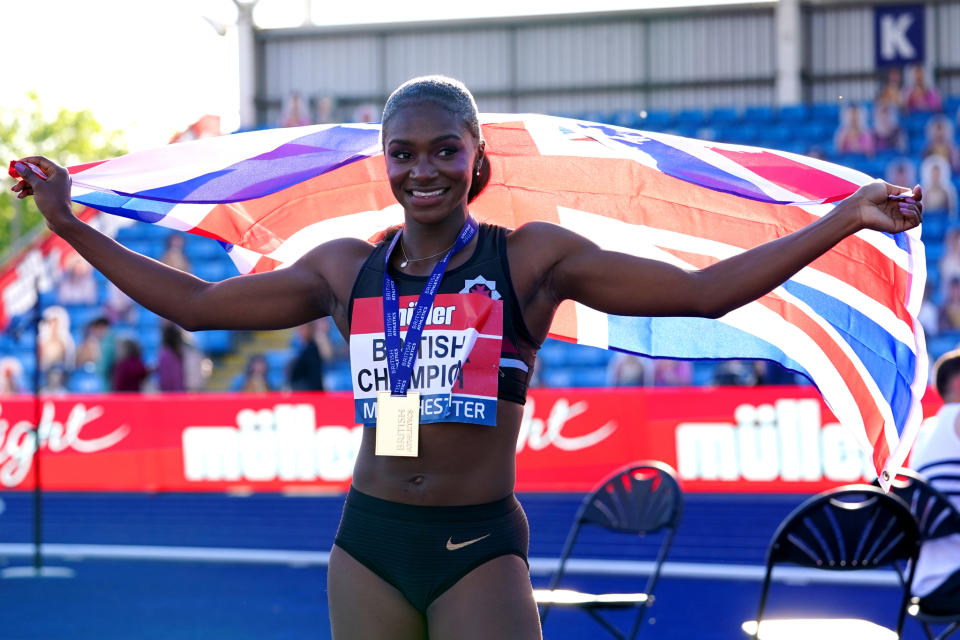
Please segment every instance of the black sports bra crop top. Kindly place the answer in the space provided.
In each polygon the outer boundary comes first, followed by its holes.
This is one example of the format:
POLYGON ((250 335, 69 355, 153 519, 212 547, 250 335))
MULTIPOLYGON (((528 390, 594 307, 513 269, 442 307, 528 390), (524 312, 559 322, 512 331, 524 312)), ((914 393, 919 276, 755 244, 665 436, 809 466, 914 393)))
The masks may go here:
MULTIPOLYGON (((463 264, 445 272, 423 334, 409 389, 421 392, 421 422, 453 421, 492 425, 496 423, 496 399, 524 404, 538 346, 526 326, 511 281, 506 249, 507 229, 483 223, 479 228, 477 243, 472 256, 463 264)), ((384 341, 382 306, 383 272, 389 240, 379 243, 365 262, 355 282, 349 303, 351 368, 357 422, 371 427, 375 422, 376 393, 389 390, 384 341)), ((405 334, 408 315, 425 285, 427 278, 407 275, 390 267, 390 273, 399 289, 401 335, 405 334)))

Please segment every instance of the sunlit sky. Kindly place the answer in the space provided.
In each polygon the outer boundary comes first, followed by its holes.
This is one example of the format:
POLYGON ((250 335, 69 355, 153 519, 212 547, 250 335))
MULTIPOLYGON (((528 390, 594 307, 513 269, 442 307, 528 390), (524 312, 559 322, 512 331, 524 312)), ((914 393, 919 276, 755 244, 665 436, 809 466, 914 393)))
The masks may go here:
MULTIPOLYGON (((0 41, 7 64, 6 78, 0 85, 0 110, 24 104, 27 91, 36 91, 46 111, 89 109, 108 129, 121 129, 130 151, 159 146, 207 113, 221 116, 226 131, 238 126, 238 74, 235 6, 231 0, 0 0, 0 41), (228 26, 220 36, 212 23, 228 26)), ((259 0, 253 18, 261 27, 415 21, 582 12, 586 5, 592 11, 740 3, 744 0, 595 0, 589 2, 566 0, 534 1, 514 0, 454 1, 450 0, 335 2, 327 0, 259 0)))

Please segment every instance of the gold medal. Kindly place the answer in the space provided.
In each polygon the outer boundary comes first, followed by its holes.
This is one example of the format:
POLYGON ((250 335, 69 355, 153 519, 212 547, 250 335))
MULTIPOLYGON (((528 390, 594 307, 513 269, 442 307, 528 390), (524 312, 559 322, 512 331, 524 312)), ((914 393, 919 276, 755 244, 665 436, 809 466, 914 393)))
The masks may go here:
POLYGON ((375 454, 385 456, 417 457, 418 453, 418 443, 420 400, 419 392, 408 391, 405 396, 394 396, 388 391, 379 391, 377 398, 377 413, 375 454))

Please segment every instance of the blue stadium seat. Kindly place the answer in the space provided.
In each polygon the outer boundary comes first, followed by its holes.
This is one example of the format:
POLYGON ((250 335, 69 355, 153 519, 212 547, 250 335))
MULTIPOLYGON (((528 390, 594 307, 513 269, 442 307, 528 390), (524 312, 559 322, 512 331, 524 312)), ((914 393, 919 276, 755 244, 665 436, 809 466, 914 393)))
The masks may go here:
POLYGON ((641 120, 641 128, 657 131, 661 131, 670 128, 674 123, 675 117, 672 112, 664 110, 647 110, 646 117, 641 120))
POLYGON ((715 107, 709 112, 708 120, 711 125, 715 127, 723 125, 731 125, 740 122, 740 114, 739 110, 733 107, 715 107))
POLYGON ((939 262, 945 251, 945 243, 934 240, 925 244, 925 253, 927 261, 939 262))
POLYGON ((289 363, 295 355, 291 350, 273 350, 262 353, 267 362, 268 366, 271 370, 276 369, 284 371, 289 363))
POLYGON ((71 330, 76 329, 82 331, 87 324, 98 317, 102 316, 102 311, 98 306, 92 305, 70 305, 65 307, 70 318, 71 330))
POLYGON ((601 366, 605 367, 612 356, 612 352, 604 349, 582 345, 577 345, 570 349, 567 355, 566 364, 570 366, 583 367, 601 366))
POLYGON ((779 108, 777 112, 777 120, 782 123, 791 124, 797 124, 808 120, 810 116, 810 109, 804 104, 795 104, 791 105, 785 105, 779 108))
POLYGON ((548 339, 542 346, 538 354, 544 365, 548 367, 559 367, 566 366, 567 362, 567 354, 570 348, 574 348, 568 343, 561 341, 552 339, 548 339))
POLYGON ((607 116, 606 112, 595 110, 591 110, 582 113, 579 117, 579 119, 597 123, 604 123, 607 116))
POLYGON ((957 347, 960 343, 960 336, 956 333, 945 333, 935 336, 927 337, 927 348, 932 361, 947 352, 957 347))
POLYGON ((573 381, 574 374, 573 370, 565 367, 561 368, 550 368, 544 367, 542 374, 543 381, 545 386, 553 388, 565 388, 574 386, 573 381))
POLYGON ((70 374, 67 385, 69 391, 75 393, 102 393, 106 391, 103 378, 97 373, 80 369, 75 371, 70 374))
POLYGON ((241 390, 243 386, 245 375, 243 372, 241 372, 234 375, 231 379, 229 386, 229 390, 232 392, 236 392, 241 390))
POLYGON ((617 126, 634 129, 641 128, 641 119, 639 115, 636 111, 629 109, 621 109, 613 112, 607 116, 607 121, 617 126))
POLYGON ((743 116, 744 121, 757 125, 761 125, 772 121, 775 117, 775 113, 774 108, 768 105, 753 105, 745 108, 743 116))
POLYGON ((571 386, 578 387, 603 387, 607 386, 607 381, 606 368, 602 366, 588 366, 574 368, 570 370, 572 373, 571 386))
POLYGON ((828 103, 817 103, 810 106, 810 116, 814 119, 834 128, 838 125, 840 109, 836 102, 830 102, 828 103))
POLYGON ((795 129, 796 131, 796 136, 804 140, 808 145, 821 144, 826 141, 831 139, 835 128, 835 124, 828 124, 821 121, 811 120, 798 124, 795 129))
POLYGON ((324 371, 324 387, 326 391, 343 391, 352 389, 352 379, 350 369, 347 363, 337 364, 324 371))
POLYGON ((798 141, 799 137, 795 126, 783 124, 776 124, 765 127, 762 133, 762 137, 759 141, 760 146, 774 147, 778 147, 784 144, 798 141))
POLYGON ((764 143, 764 138, 765 126, 761 126, 747 123, 730 128, 730 140, 735 143, 755 146, 764 143))
POLYGON ((928 243, 934 240, 938 240, 942 241, 949 221, 943 216, 936 215, 925 218, 922 224, 922 237, 924 242, 928 243))
POLYGON ((148 238, 137 238, 128 240, 123 243, 129 249, 143 255, 158 259, 163 254, 163 243, 157 240, 148 238))
POLYGON ((708 124, 706 115, 701 109, 685 109, 678 112, 676 116, 676 123, 678 128, 688 128, 695 129, 708 124))
POLYGON ((191 263, 212 259, 217 260, 225 258, 229 260, 226 252, 222 245, 216 240, 194 236, 190 236, 184 245, 184 253, 191 263))
POLYGON ((233 348, 233 332, 226 330, 212 330, 210 331, 200 331, 193 334, 197 346, 204 352, 212 355, 225 353, 229 351, 233 348))
POLYGON ((225 262, 220 260, 204 260, 197 262, 191 266, 191 269, 196 276, 211 282, 216 282, 238 275, 237 270, 229 260, 225 262))
POLYGON ((685 125, 678 123, 673 129, 667 132, 675 135, 690 138, 695 138, 699 128, 697 127, 685 125))

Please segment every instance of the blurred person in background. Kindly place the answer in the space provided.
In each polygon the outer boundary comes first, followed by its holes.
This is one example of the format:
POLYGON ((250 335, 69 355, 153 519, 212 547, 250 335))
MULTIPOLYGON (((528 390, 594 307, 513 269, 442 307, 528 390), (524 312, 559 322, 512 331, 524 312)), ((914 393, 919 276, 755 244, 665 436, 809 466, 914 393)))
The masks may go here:
POLYGON ((903 75, 901 67, 889 67, 884 74, 882 84, 874 101, 875 106, 886 105, 892 106, 898 110, 902 109, 904 105, 905 97, 903 90, 903 75))
POLYGON ((913 65, 908 68, 905 91, 905 107, 907 111, 933 112, 938 111, 942 108, 940 93, 929 79, 925 68, 921 65, 913 65))
POLYGON ((138 311, 137 306, 131 298, 111 282, 108 282, 106 298, 104 304, 104 313, 111 323, 116 324, 120 323, 131 324, 136 322, 138 315, 138 311))
POLYGON ((186 390, 184 372, 184 347, 181 329, 172 323, 164 322, 161 328, 161 345, 158 355, 155 372, 158 390, 164 392, 182 392, 186 390))
POLYGON ((900 156, 892 159, 888 162, 885 171, 885 180, 893 184, 916 184, 916 165, 913 159, 907 156, 900 156))
POLYGON ((59 366, 67 370, 72 370, 75 364, 75 344, 70 331, 70 319, 66 310, 60 306, 51 306, 44 310, 42 319, 39 326, 40 368, 43 373, 55 366, 59 366))
POLYGON ((191 264, 184 252, 185 236, 179 232, 174 232, 167 236, 165 245, 165 249, 160 259, 162 263, 185 272, 191 272, 191 264))
POLYGON ((658 359, 654 361, 653 373, 653 385, 659 387, 670 387, 691 386, 693 383, 693 363, 689 360, 663 359, 658 359))
POLYGON ((316 124, 327 124, 336 122, 335 114, 336 108, 336 100, 332 95, 322 94, 316 99, 316 124))
POLYGON ((940 313, 939 330, 942 332, 960 330, 960 278, 953 277, 948 281, 946 294, 940 305, 940 313))
MULTIPOLYGON (((102 316, 92 320, 84 327, 82 340, 76 351, 76 368, 88 371, 96 371, 100 369, 108 347, 106 343, 110 328, 109 320, 102 316)), ((109 348, 112 353, 112 345, 109 348)))
POLYGON ((620 387, 637 386, 643 386, 652 382, 652 372, 653 364, 650 359, 618 351, 608 361, 606 374, 608 385, 620 387))
POLYGON ((938 264, 938 269, 941 285, 940 298, 945 297, 946 291, 949 281, 955 278, 960 278, 960 227, 953 226, 947 229, 945 236, 944 251, 938 264))
POLYGON ((5 356, 0 359, 0 395, 22 393, 25 389, 23 378, 23 367, 20 361, 16 357, 5 356))
POLYGON ((66 385, 68 375, 66 370, 59 364, 48 369, 44 374, 43 383, 41 391, 46 394, 59 395, 68 394, 68 389, 66 385))
POLYGON ((111 390, 115 392, 140 392, 150 373, 143 361, 139 343, 134 339, 127 336, 118 340, 116 352, 116 360, 113 368, 111 390))
MULTIPOLYGON (((943 493, 956 508, 960 509, 960 492, 957 480, 960 476, 960 351, 954 350, 942 355, 934 365, 933 382, 944 403, 935 418, 924 422, 918 434, 910 456, 909 466, 922 476, 936 489, 943 493)), ((919 599, 917 603, 923 613, 935 615, 954 615, 960 612, 960 533, 922 542, 915 569, 912 592, 919 599)))
POLYGON ((205 390, 209 379, 213 371, 213 362, 196 343, 192 334, 181 330, 182 343, 181 347, 184 371, 184 385, 187 392, 199 392, 205 390))
POLYGON ((908 142, 907 135, 900 123, 900 113, 897 106, 890 104, 879 104, 874 107, 873 121, 874 125, 874 148, 876 152, 893 151, 903 153, 907 152, 908 142))
POLYGON ((926 145, 922 152, 922 157, 938 156, 943 158, 954 172, 960 171, 960 150, 954 138, 954 126, 945 115, 939 114, 931 117, 926 126, 926 145))
POLYGON ((257 393, 262 393, 272 391, 267 375, 269 369, 267 359, 261 354, 254 354, 249 357, 240 390, 244 392, 257 393))
POLYGON ((65 268, 57 284, 57 300, 59 305, 89 305, 96 304, 98 297, 98 292, 92 266, 77 253, 71 250, 65 259, 65 268))
POLYGON ((333 349, 329 336, 329 323, 324 319, 301 325, 298 329, 300 345, 288 369, 288 383, 291 390, 296 391, 323 391, 324 362, 330 361, 333 357, 333 349))
POLYGON ((752 386, 754 383, 754 377, 751 363, 749 361, 737 359, 729 359, 718 362, 712 377, 712 384, 716 386, 752 386))
POLYGON ((308 105, 299 92, 293 91, 287 97, 284 103, 279 123, 279 127, 296 127, 309 125, 313 123, 310 117, 308 105))
POLYGON ((935 290, 933 283, 929 279, 926 281, 924 294, 920 309, 916 317, 923 327, 925 335, 928 337, 936 336, 939 332, 939 308, 934 300, 935 290))
POLYGON ((841 122, 835 133, 834 140, 835 150, 839 153, 860 154, 872 156, 874 152, 874 141, 873 134, 868 125, 865 110, 861 105, 849 104, 841 112, 841 122))
POLYGON ((951 180, 951 168, 945 159, 937 155, 932 155, 925 158, 921 164, 920 177, 920 183, 924 190, 925 206, 929 215, 944 215, 951 221, 957 220, 958 208, 957 191, 951 180))

